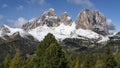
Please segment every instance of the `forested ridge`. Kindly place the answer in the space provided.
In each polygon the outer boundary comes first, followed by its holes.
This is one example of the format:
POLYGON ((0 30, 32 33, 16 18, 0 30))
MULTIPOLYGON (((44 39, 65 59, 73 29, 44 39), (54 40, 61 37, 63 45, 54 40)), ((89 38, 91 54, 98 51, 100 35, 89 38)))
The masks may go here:
POLYGON ((80 54, 82 53, 77 54, 73 53, 67 53, 65 49, 60 46, 60 45, 53 35, 49 33, 39 44, 34 55, 26 55, 26 57, 23 57, 20 52, 21 51, 17 50, 15 55, 13 56, 12 57, 9 53, 5 58, 4 61, 1 63, 0 68, 120 68, 120 53, 115 53, 113 54, 110 49, 110 44, 108 44, 104 47, 105 49, 103 53, 87 53, 87 52, 83 54, 84 53, 80 54))

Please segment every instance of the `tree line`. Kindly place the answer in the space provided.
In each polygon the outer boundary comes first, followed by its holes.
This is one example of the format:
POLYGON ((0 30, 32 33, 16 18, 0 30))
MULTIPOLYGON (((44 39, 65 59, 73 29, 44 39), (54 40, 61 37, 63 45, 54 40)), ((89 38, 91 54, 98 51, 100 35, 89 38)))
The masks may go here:
POLYGON ((73 54, 66 54, 66 53, 58 43, 54 36, 50 33, 48 33, 46 37, 45 35, 45 38, 40 42, 34 55, 30 56, 30 55, 26 57, 22 57, 19 51, 17 51, 15 55, 13 56, 15 57, 11 57, 11 56, 9 53, 6 57, 3 62, 0 66, 0 68, 120 68, 120 55, 119 53, 113 54, 112 54, 110 50, 109 45, 106 45, 106 51, 102 54, 96 54, 98 53, 92 54, 81 54, 77 55, 73 54))

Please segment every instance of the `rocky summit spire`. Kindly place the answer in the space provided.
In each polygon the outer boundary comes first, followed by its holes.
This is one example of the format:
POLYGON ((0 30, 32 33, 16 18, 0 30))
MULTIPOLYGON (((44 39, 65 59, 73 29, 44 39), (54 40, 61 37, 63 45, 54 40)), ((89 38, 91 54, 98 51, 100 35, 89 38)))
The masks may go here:
POLYGON ((50 27, 54 27, 60 25, 58 24, 59 20, 59 19, 54 9, 52 8, 48 9, 50 10, 44 12, 40 18, 38 19, 38 23, 40 23, 40 25, 46 25, 50 27))
POLYGON ((93 10, 85 9, 80 13, 79 13, 75 22, 76 24, 76 28, 79 29, 79 28, 88 29, 92 30, 98 33, 103 35, 107 35, 108 33, 108 27, 106 21, 106 19, 103 14, 96 10, 93 10))
POLYGON ((59 18, 56 13, 54 9, 52 8, 50 8, 50 9, 44 12, 43 13, 38 19, 34 18, 36 19, 30 19, 32 20, 28 21, 29 22, 25 24, 21 27, 25 30, 28 31, 35 28, 39 26, 47 25, 49 27, 54 27, 58 26, 60 21, 59 18))
POLYGON ((60 22, 64 24, 65 25, 71 25, 72 24, 72 20, 68 13, 66 12, 64 12, 60 17, 60 22))
MULTIPOLYGON (((107 35, 108 33, 108 27, 106 21, 106 19, 103 14, 96 10, 83 9, 81 13, 79 13, 75 21, 76 25, 76 27, 75 25, 76 29, 80 29, 79 28, 91 30, 99 34, 103 35, 107 35)), ((35 28, 39 26, 47 25, 49 27, 56 27, 60 25, 62 23, 65 25, 70 25, 72 24, 72 20, 68 13, 66 12, 63 13, 60 17, 58 16, 57 15, 54 9, 52 8, 49 9, 43 13, 40 17, 36 19, 36 18, 29 21, 28 23, 24 24, 22 28, 26 30, 27 31, 28 31, 35 28)))

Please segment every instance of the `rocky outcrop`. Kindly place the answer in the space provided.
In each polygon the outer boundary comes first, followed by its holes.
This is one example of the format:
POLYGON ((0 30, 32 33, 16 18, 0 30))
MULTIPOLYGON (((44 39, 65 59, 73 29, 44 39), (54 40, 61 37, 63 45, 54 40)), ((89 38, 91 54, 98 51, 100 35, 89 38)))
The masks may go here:
POLYGON ((22 55, 22 56, 26 56, 28 54, 34 54, 34 53, 39 42, 37 39, 36 39, 31 35, 27 33, 27 32, 22 35, 22 33, 20 33, 24 31, 20 30, 21 32, 17 31, 16 32, 14 31, 18 29, 14 28, 15 29, 8 27, 4 25, 4 26, 1 27, 0 32, 0 64, 2 62, 8 53, 12 56, 14 56, 14 55, 18 49, 19 51, 22 55), (24 37, 22 36, 25 35, 24 37))
POLYGON ((103 14, 102 15, 99 11, 95 10, 84 9, 81 13, 79 13, 75 22, 76 24, 76 28, 79 29, 79 28, 88 29, 92 30, 98 33, 103 35, 107 35, 108 33, 108 27, 106 21, 106 19, 103 14))
POLYGON ((44 12, 38 19, 32 19, 27 23, 22 26, 23 29, 27 31, 28 31, 37 27, 40 26, 46 25, 50 27, 55 27, 59 25, 60 20, 58 16, 56 14, 53 8, 48 9, 50 10, 44 12))
POLYGON ((2 35, 7 34, 5 33, 10 33, 10 31, 4 24, 0 29, 2 35))
POLYGON ((39 18, 37 22, 41 24, 39 25, 45 25, 45 24, 50 27, 55 27, 59 25, 58 21, 59 23, 59 19, 55 12, 53 8, 48 9, 50 10, 44 12, 42 16, 39 18))
POLYGON ((116 34, 109 37, 111 42, 112 41, 113 41, 118 43, 120 40, 120 32, 116 33, 116 34))
MULTIPOLYGON (((76 29, 80 29, 79 28, 91 30, 99 34, 103 35, 107 35, 108 33, 108 27, 106 21, 106 19, 103 14, 96 10, 93 10, 85 9, 80 13, 79 13, 75 22, 76 24, 76 29)), ((50 8, 49 10, 44 12, 38 19, 33 19, 31 20, 27 23, 22 26, 23 29, 27 31, 28 31, 35 28, 39 26, 47 25, 49 27, 56 27, 60 25, 62 23, 65 25, 70 25, 72 24, 72 20, 70 16, 69 16, 67 12, 64 12, 60 17, 56 14, 54 9, 50 8)))
POLYGON ((39 23, 37 23, 37 19, 35 18, 32 19, 28 21, 29 22, 25 24, 22 26, 22 30, 23 29, 27 31, 35 28, 41 24, 39 23))
POLYGON ((11 28, 6 25, 3 25, 0 29, 0 44, 11 42, 16 40, 20 40, 18 39, 23 38, 27 40, 27 39, 33 41, 39 41, 36 39, 30 34, 21 29, 11 28))
POLYGON ((65 25, 71 25, 72 24, 72 20, 70 16, 69 16, 67 12, 64 12, 60 17, 60 22, 64 24, 65 25))

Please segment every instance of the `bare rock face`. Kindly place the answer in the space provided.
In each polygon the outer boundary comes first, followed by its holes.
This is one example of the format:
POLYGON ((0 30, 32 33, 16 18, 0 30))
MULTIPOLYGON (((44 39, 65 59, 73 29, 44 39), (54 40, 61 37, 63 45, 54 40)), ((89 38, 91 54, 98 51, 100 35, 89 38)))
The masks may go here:
POLYGON ((27 23, 22 26, 23 29, 27 31, 35 28, 41 24, 39 23, 37 23, 37 19, 35 18, 32 19, 27 22, 29 23, 27 23))
POLYGON ((10 32, 9 28, 4 25, 0 28, 0 30, 2 35, 6 35, 6 33, 10 33, 10 32))
POLYGON ((76 28, 79 29, 79 28, 88 29, 95 31, 95 32, 103 35, 107 35, 108 33, 108 27, 106 21, 106 19, 103 14, 102 15, 99 11, 95 10, 84 9, 77 17, 76 22, 75 20, 76 24, 76 28))
POLYGON ((39 18, 37 22, 40 23, 41 27, 42 25, 46 25, 50 27, 55 27, 59 25, 58 21, 59 23, 59 19, 54 10, 55 9, 50 8, 48 11, 44 12, 42 16, 39 18))
POLYGON ((71 25, 72 24, 72 20, 70 16, 69 16, 67 12, 64 12, 60 17, 60 22, 61 22, 65 25, 71 25))
POLYGON ((10 33, 9 27, 8 29, 4 24, 0 29, 2 32, 6 33, 10 33))
POLYGON ((35 28, 39 26, 47 25, 49 27, 54 27, 58 26, 60 21, 54 10, 55 9, 50 8, 47 12, 46 10, 37 20, 36 18, 32 19, 27 23, 22 26, 23 29, 27 31, 28 31, 35 28))

